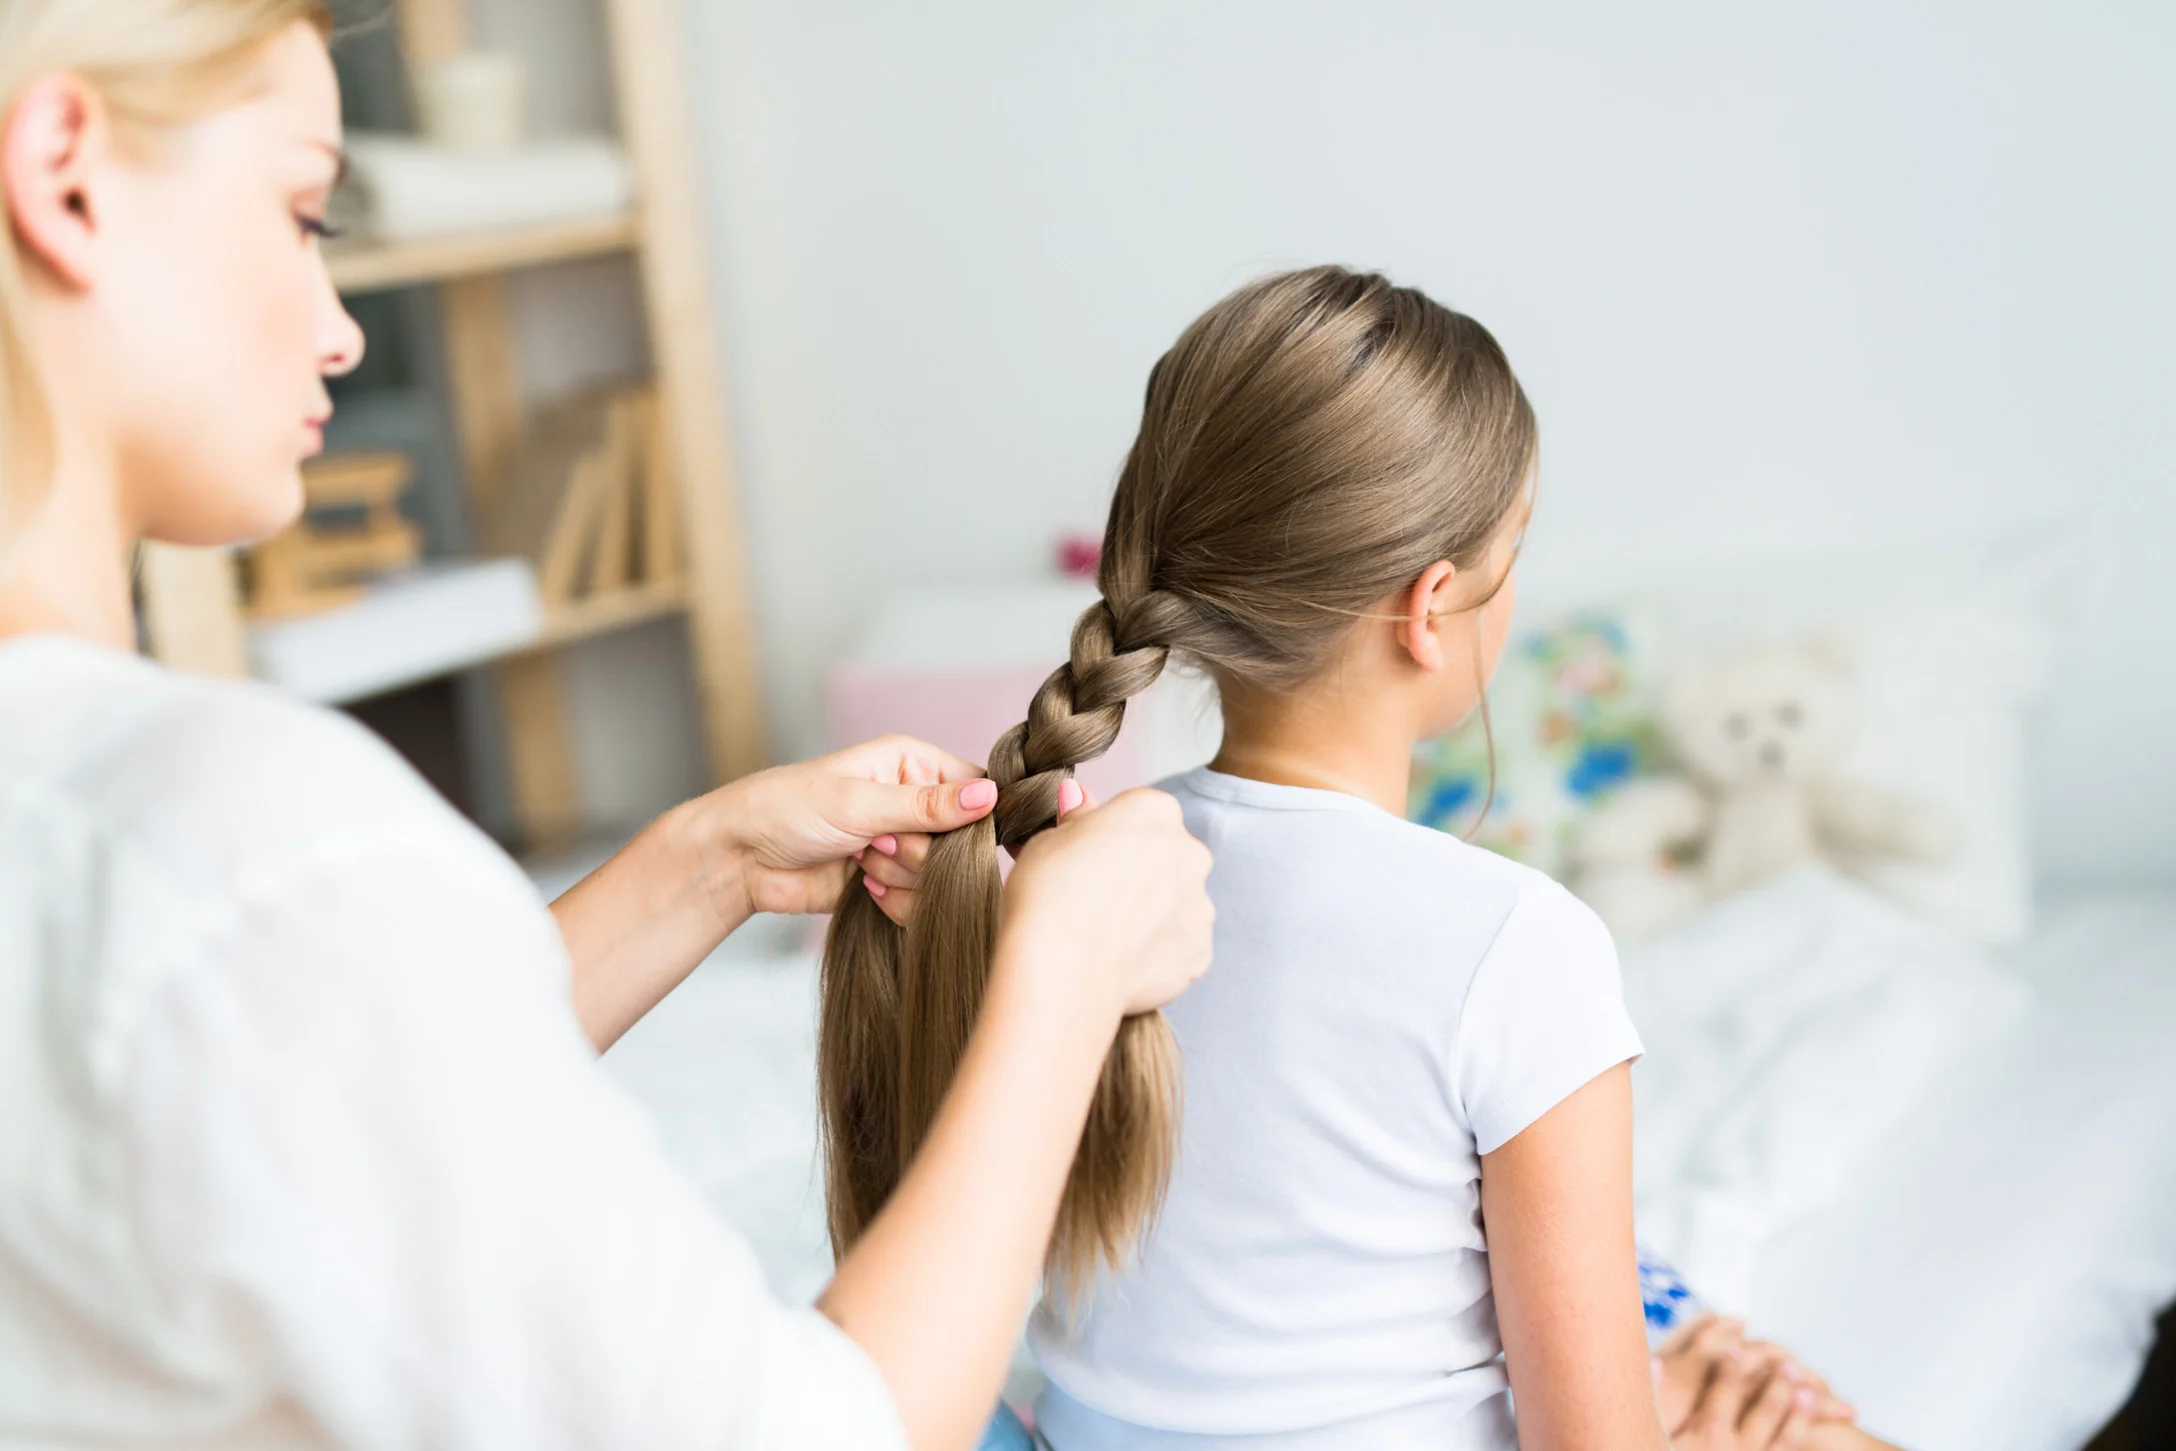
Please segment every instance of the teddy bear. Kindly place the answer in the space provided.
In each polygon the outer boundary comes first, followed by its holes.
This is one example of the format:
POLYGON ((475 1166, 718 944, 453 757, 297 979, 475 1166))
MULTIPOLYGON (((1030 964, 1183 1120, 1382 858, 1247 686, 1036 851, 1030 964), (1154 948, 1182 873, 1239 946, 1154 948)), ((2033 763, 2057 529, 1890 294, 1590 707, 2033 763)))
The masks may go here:
POLYGON ((1571 854, 1571 884, 1623 941, 1652 938, 1712 901, 1817 859, 1847 871, 1881 859, 1939 860, 1955 849, 1957 829, 1939 804, 1846 779, 1836 771, 1850 737, 1853 696, 1847 663, 1833 646, 1812 641, 1762 648, 1678 672, 1663 690, 1659 723, 1678 772, 1635 778, 1599 805, 1578 832, 1571 854))

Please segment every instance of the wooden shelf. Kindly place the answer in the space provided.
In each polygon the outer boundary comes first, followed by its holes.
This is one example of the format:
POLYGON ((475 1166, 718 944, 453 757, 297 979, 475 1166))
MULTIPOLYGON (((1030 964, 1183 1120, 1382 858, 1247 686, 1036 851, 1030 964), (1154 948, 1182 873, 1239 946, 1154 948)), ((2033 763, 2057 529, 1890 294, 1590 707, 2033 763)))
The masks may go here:
POLYGON ((345 293, 361 293, 629 250, 639 237, 638 218, 631 212, 614 216, 579 219, 511 230, 393 243, 366 242, 327 251, 327 265, 336 288, 345 293))
MULTIPOLYGON (((661 618, 683 616, 711 777, 719 783, 766 765, 768 757, 747 587, 747 565, 725 426, 724 384, 709 302, 711 259, 705 246, 679 6, 652 0, 599 0, 608 44, 603 59, 639 202, 621 214, 398 243, 353 240, 326 248, 331 281, 345 294, 436 284, 443 386, 473 507, 481 511, 532 422, 508 272, 561 261, 640 252, 637 274, 658 406, 655 447, 667 448, 682 575, 542 611, 532 591, 514 625, 476 643, 467 663, 489 662, 503 720, 510 832, 531 842, 554 839, 584 826, 565 684, 554 647, 661 618)), ((169 666, 226 675, 246 674, 255 650, 227 553, 153 548, 142 575, 149 645, 169 666)), ((470 39, 463 0, 393 0, 403 60, 427 68, 466 53, 470 39)), ((418 617, 394 630, 451 646, 445 620, 418 617)), ((353 667, 357 654, 335 648, 329 657, 353 667)), ((355 690, 372 684, 351 668, 355 690)))
POLYGON ((684 611, 690 597, 685 578, 673 578, 603 592, 548 610, 543 634, 525 650, 547 649, 684 611))

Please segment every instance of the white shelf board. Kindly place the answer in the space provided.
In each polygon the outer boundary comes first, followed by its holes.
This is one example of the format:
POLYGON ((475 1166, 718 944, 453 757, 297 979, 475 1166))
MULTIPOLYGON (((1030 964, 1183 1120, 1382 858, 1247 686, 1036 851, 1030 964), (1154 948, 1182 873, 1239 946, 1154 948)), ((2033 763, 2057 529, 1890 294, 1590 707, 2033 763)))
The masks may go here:
POLYGON ((531 564, 518 558, 433 563, 379 584, 357 603, 302 618, 254 624, 247 633, 253 673, 304 699, 331 704, 349 702, 496 659, 538 641, 545 633, 545 614, 531 564))

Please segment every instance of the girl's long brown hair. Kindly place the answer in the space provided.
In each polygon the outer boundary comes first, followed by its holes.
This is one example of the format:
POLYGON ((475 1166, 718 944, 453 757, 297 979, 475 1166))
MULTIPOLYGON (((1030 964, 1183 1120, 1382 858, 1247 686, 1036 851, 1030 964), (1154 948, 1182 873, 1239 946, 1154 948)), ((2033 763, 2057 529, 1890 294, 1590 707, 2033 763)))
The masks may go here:
MULTIPOLYGON (((1478 565, 1518 499, 1536 450, 1535 417, 1499 346, 1479 323, 1379 276, 1321 267, 1264 278, 1225 298, 1192 324, 1151 372, 1140 430, 1116 485, 1098 575, 1102 597, 1075 624, 1069 656, 1036 690, 1023 720, 992 746, 988 772, 1001 791, 990 817, 937 839, 923 873, 911 927, 900 931, 853 882, 830 926, 822 969, 819 1073, 831 1239, 842 1256, 883 1205, 927 1131, 967 1045, 988 976, 998 920, 1000 846, 1015 848, 1055 821, 1059 785, 1078 764, 1104 753, 1119 732, 1127 699, 1152 685, 1173 653, 1210 674, 1224 693, 1272 694, 1320 671, 1361 618, 1440 559, 1464 569, 1478 565)), ((1048 1260, 1050 1287, 1061 1299, 1086 1291, 1100 1267, 1122 1264, 1159 1207, 1176 1152, 1179 1052, 1161 1014, 1128 1018, 1109 1053, 1067 1183, 1048 1260)))

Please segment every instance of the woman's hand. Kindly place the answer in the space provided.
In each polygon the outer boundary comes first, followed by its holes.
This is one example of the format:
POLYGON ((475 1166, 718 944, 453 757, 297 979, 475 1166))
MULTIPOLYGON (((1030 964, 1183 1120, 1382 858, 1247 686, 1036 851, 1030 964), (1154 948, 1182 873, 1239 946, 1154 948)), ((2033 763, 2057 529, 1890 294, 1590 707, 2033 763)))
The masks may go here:
POLYGON ((667 812, 595 872, 552 903, 572 967, 574 1008, 593 1044, 602 1051, 670 991, 722 940, 756 911, 801 913, 833 908, 859 851, 879 902, 894 919, 904 921, 931 832, 955 829, 989 813, 997 792, 974 765, 919 741, 889 736, 809 762, 758 772, 667 812))
POLYGON ((932 834, 957 829, 989 813, 998 793, 979 767, 918 740, 892 735, 806 762, 755 773, 689 805, 684 829, 716 889, 722 917, 756 911, 793 914, 831 911, 851 874, 850 862, 860 860, 879 905, 896 921, 905 922, 932 834))
POLYGON ((1072 973, 1082 986, 1102 992, 1118 1016, 1150 1012, 1178 996, 1209 964, 1214 911, 1204 886, 1212 860, 1206 847, 1187 833, 1177 801, 1164 792, 1139 788, 1120 794, 1105 805, 1063 810, 1059 824, 1030 839, 1021 852, 1004 895, 998 952, 1000 964, 1014 959, 1036 971, 1072 973))

